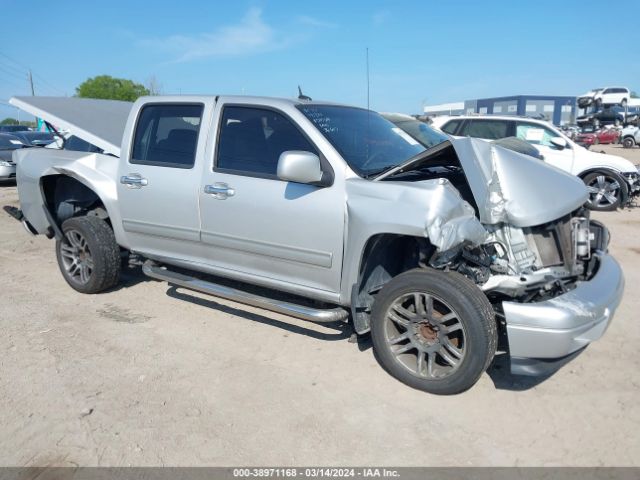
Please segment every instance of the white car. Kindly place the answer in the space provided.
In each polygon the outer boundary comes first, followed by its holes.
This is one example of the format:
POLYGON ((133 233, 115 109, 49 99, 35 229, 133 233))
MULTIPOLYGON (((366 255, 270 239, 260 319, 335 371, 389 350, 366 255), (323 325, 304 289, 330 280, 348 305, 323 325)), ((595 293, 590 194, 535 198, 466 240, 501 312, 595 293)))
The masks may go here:
POLYGON ((467 136, 489 140, 511 137, 516 137, 526 141, 535 146, 542 153, 545 162, 581 178, 588 187, 590 194, 589 207, 594 210, 607 211, 614 210, 625 205, 634 196, 640 194, 640 185, 638 168, 627 159, 617 156, 590 151, 578 145, 554 126, 545 121, 525 117, 485 115, 473 115, 471 116, 436 117, 431 125, 450 135, 463 137, 467 136))
POLYGON ((594 89, 578 97, 578 106, 581 108, 585 108, 593 104, 597 108, 606 105, 620 105, 625 108, 630 98, 630 92, 628 88, 624 87, 606 87, 594 89))
POLYGON ((640 145, 640 128, 638 127, 630 126, 623 129, 620 133, 620 141, 624 148, 631 148, 637 145, 640 145))

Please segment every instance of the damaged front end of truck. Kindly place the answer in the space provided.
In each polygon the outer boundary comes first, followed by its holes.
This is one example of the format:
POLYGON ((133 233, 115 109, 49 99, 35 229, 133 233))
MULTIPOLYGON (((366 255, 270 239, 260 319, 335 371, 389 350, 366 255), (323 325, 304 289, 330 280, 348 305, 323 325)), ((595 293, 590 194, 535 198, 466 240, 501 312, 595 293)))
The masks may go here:
POLYGON ((474 217, 446 216, 437 219, 438 226, 434 229, 434 218, 428 221, 425 234, 436 248, 430 253, 425 265, 438 270, 457 272, 472 280, 485 294, 494 308, 498 324, 507 340, 505 347, 510 355, 512 374, 541 375, 552 373, 592 341, 602 336, 622 298, 624 280, 620 266, 607 252, 609 233, 605 226, 589 218, 589 211, 583 207, 588 195, 583 183, 578 179, 535 159, 480 140, 465 138, 448 142, 417 160, 380 175, 376 181, 418 181, 425 186, 437 176, 447 178, 476 213, 474 217))

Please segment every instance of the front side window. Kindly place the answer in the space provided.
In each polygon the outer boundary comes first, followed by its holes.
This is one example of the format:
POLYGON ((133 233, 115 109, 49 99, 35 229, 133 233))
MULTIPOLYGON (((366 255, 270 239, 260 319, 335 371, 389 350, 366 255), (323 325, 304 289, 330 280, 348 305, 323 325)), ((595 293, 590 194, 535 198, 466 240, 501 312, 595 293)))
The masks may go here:
POLYGON ((196 150, 203 109, 203 105, 183 104, 149 105, 143 107, 139 117, 135 132, 132 156, 130 163, 178 168, 192 168, 195 162, 196 150))
POLYGON ((330 105, 317 105, 310 104, 298 106, 299 110, 307 117, 340 154, 353 170, 362 177, 370 177, 401 164, 413 157, 425 151, 424 147, 414 138, 375 112, 359 108, 330 105))
POLYGON ((491 140, 500 139, 508 136, 508 121, 492 120, 472 119, 474 120, 468 120, 459 135, 491 140))
POLYGON ((281 114, 272 110, 253 107, 229 106, 223 109, 219 138, 216 165, 215 169, 271 177, 276 177, 279 156, 286 151, 305 151, 318 154, 317 150, 288 118, 281 114))
POLYGON ((544 146, 556 149, 558 148, 551 142, 551 138, 560 137, 561 135, 546 127, 535 124, 518 122, 516 128, 516 134, 517 138, 524 140, 531 144, 544 146))

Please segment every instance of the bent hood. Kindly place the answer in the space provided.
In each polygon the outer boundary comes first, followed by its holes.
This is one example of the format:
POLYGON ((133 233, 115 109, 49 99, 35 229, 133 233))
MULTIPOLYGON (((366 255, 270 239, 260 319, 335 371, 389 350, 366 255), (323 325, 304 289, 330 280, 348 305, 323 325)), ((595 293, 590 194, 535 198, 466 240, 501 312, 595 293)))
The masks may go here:
POLYGON ((26 112, 44 120, 61 130, 67 130, 72 134, 104 150, 104 152, 119 156, 124 132, 133 103, 124 101, 59 97, 12 97, 9 103, 26 112))
POLYGON ((533 157, 510 150, 488 141, 472 138, 459 138, 451 137, 450 140, 431 148, 422 154, 393 169, 378 176, 374 181, 378 181, 390 177, 399 172, 404 172, 428 165, 435 158, 448 148, 452 148, 457 156, 478 207, 480 220, 484 224, 507 223, 517 227, 526 227, 538 225, 558 219, 583 205, 588 200, 588 192, 583 182, 576 177, 533 157))
POLYGON ((517 227, 529 227, 553 221, 582 206, 588 200, 588 192, 583 182, 576 177, 532 157, 515 152, 482 140, 470 138, 462 138, 451 140, 477 204, 481 222, 485 224, 508 223, 517 227))

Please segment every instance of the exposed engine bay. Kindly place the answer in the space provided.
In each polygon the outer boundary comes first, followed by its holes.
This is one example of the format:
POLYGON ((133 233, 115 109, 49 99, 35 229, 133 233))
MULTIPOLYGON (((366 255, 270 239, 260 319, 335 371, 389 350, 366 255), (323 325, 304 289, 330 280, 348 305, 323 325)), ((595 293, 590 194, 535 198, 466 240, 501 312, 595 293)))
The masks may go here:
POLYGON ((436 253, 428 260, 432 268, 454 270, 473 280, 487 295, 491 300, 507 300, 525 303, 545 300, 572 290, 578 280, 589 280, 597 271, 597 260, 590 254, 595 250, 606 250, 608 239, 607 231, 601 223, 589 220, 589 211, 581 209, 556 221, 529 228, 518 228, 503 224, 486 227, 489 233, 487 241, 479 247, 464 243, 446 251, 436 253))
MULTIPOLYGON (((573 290, 577 281, 590 279, 597 271, 597 259, 590 254, 595 250, 606 250, 608 242, 608 232, 601 223, 589 220, 589 211, 581 206, 571 213, 553 221, 534 226, 518 227, 508 222, 482 222, 488 234, 485 241, 480 245, 465 241, 447 250, 437 251, 424 263, 433 268, 457 271, 474 281, 494 303, 506 300, 524 303, 542 301, 573 290)), ((434 153, 423 160, 392 172, 385 178, 412 182, 445 178, 458 190, 462 198, 473 207, 478 217, 482 220, 483 216, 466 171, 462 166, 458 152, 452 147, 433 148, 434 153)), ((494 176, 488 180, 491 188, 486 200, 497 215, 489 218, 498 218, 510 199, 504 197, 500 180, 494 183, 497 164, 493 163, 491 167, 494 176)), ((488 152, 495 153, 493 147, 487 146, 488 152)))

